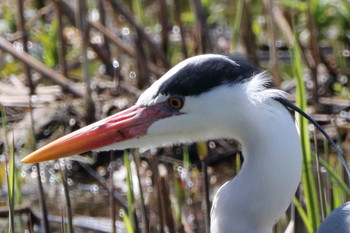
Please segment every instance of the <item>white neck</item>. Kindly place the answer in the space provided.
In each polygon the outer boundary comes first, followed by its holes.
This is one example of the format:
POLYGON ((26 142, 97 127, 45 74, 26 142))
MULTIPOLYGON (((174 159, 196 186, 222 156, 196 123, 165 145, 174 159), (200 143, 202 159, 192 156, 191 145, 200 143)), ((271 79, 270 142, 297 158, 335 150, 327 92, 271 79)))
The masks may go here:
POLYGON ((244 161, 241 171, 233 180, 229 181, 219 189, 214 199, 211 215, 211 233, 271 233, 274 224, 281 217, 288 207, 294 195, 300 180, 301 172, 301 153, 299 137, 292 119, 286 109, 276 101, 270 99, 267 103, 256 109, 256 115, 252 114, 253 117, 246 119, 248 124, 242 124, 246 127, 239 130, 240 136, 239 140, 242 146, 242 150, 244 161))

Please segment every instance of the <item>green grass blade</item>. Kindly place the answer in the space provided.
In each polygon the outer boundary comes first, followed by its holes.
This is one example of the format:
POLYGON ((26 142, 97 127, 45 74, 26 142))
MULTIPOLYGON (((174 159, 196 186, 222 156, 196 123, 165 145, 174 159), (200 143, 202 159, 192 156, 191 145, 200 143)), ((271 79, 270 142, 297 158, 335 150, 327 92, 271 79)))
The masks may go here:
MULTIPOLYGON (((179 178, 175 175, 174 176, 174 182, 173 180, 174 186, 175 197, 174 204, 175 216, 177 223, 177 224, 181 224, 182 218, 182 208, 183 204, 182 197, 182 192, 179 178)), ((177 168, 173 169, 176 170, 176 169, 177 168)))
POLYGON ((37 40, 42 46, 43 48, 43 52, 40 56, 39 59, 47 66, 51 68, 55 67, 57 65, 58 61, 57 39, 58 37, 57 33, 58 29, 58 22, 57 20, 53 20, 48 28, 46 29, 44 24, 42 24, 42 28, 39 32, 32 35, 33 39, 37 40))
POLYGON ((124 209, 120 210, 122 211, 123 220, 125 225, 126 231, 128 233, 134 233, 133 224, 131 223, 133 223, 126 212, 125 213, 124 209))
MULTIPOLYGON (((317 191, 314 177, 312 171, 312 158, 311 151, 308 128, 308 122, 305 118, 298 114, 298 119, 301 142, 302 150, 303 154, 302 175, 302 182, 304 189, 305 200, 308 219, 309 222, 311 222, 311 231, 309 232, 314 232, 319 224, 319 213, 317 195, 317 191)), ((294 72, 296 83, 297 106, 305 112, 307 107, 305 87, 303 79, 302 70, 302 65, 300 49, 296 39, 293 52, 293 62, 294 72)))
POLYGON ((8 192, 9 212, 9 230, 8 228, 9 233, 14 233, 15 231, 14 219, 15 199, 15 183, 16 175, 15 177, 16 171, 15 163, 14 150, 14 145, 13 140, 11 145, 10 145, 8 170, 7 175, 8 192))
MULTIPOLYGON (((324 160, 320 158, 319 157, 319 161, 322 166, 326 169, 329 174, 331 179, 335 181, 340 187, 341 189, 349 199, 350 197, 350 189, 339 174, 337 174, 337 171, 336 171, 324 160)), ((343 203, 340 203, 334 207, 340 206, 338 205, 343 203)))
POLYGON ((125 149, 124 154, 124 164, 127 170, 126 182, 127 182, 128 189, 127 193, 128 211, 128 215, 131 223, 134 223, 134 195, 133 184, 131 168, 130 161, 128 154, 128 153, 125 149))
POLYGON ((143 11, 142 2, 141 0, 132 0, 132 6, 134 14, 135 15, 137 20, 141 23, 144 22, 144 17, 145 19, 143 11))
POLYGON ((293 202, 300 216, 303 221, 308 232, 313 232, 313 230, 312 223, 309 221, 309 217, 299 202, 297 198, 294 197, 293 200, 293 202))
POLYGON ((16 169, 15 165, 14 148, 14 142, 12 137, 12 144, 10 145, 8 141, 8 124, 5 111, 2 105, 0 108, 2 119, 2 127, 4 138, 5 150, 5 154, 9 153, 9 158, 6 162, 5 167, 5 172, 7 184, 8 194, 9 215, 8 216, 9 221, 8 232, 11 233, 15 232, 14 221, 15 196, 15 179, 16 169))
POLYGON ((231 42, 233 51, 236 51, 237 46, 238 48, 239 40, 240 36, 241 24, 243 13, 243 1, 245 0, 238 0, 235 5, 236 7, 235 15, 233 24, 231 36, 232 36, 231 42))
POLYGON ((190 159, 189 155, 188 148, 187 146, 183 146, 183 160, 184 168, 189 169, 190 169, 192 165, 190 159))

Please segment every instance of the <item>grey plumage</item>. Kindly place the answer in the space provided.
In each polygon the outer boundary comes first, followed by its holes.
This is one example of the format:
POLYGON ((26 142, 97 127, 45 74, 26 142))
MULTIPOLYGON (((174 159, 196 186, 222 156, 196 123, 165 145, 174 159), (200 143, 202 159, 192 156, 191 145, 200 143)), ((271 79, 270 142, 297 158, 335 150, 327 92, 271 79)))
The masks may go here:
POLYGON ((316 233, 350 233, 350 202, 347 202, 334 210, 331 214, 326 217, 326 218, 321 224, 316 233))

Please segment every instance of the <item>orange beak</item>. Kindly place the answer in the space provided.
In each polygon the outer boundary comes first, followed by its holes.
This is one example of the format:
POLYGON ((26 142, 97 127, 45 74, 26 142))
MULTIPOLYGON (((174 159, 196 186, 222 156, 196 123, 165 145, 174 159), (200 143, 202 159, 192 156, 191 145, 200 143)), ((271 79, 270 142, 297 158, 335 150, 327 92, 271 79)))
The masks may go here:
POLYGON ((21 161, 25 163, 34 163, 61 158, 82 153, 104 147, 111 144, 143 136, 147 134, 148 127, 157 120, 174 115, 173 112, 166 111, 165 105, 162 102, 148 107, 142 106, 134 106, 130 108, 80 129, 58 139, 50 143, 27 156, 21 161))

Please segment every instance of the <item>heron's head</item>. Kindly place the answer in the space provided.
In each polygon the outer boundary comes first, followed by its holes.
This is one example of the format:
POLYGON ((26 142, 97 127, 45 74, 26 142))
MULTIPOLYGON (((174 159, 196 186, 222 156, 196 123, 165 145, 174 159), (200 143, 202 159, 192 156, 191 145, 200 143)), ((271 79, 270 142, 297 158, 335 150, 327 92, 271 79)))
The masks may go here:
POLYGON ((71 133, 47 145, 27 156, 22 161, 26 163, 31 163, 60 158, 93 150, 94 151, 131 148, 145 148, 165 146, 174 144, 222 138, 235 138, 234 132, 239 131, 240 126, 250 117, 249 112, 255 104, 273 96, 275 92, 266 90, 267 78, 261 69, 244 61, 234 61, 225 56, 217 55, 201 55, 183 61, 170 70, 142 94, 135 105, 130 108, 71 133))

